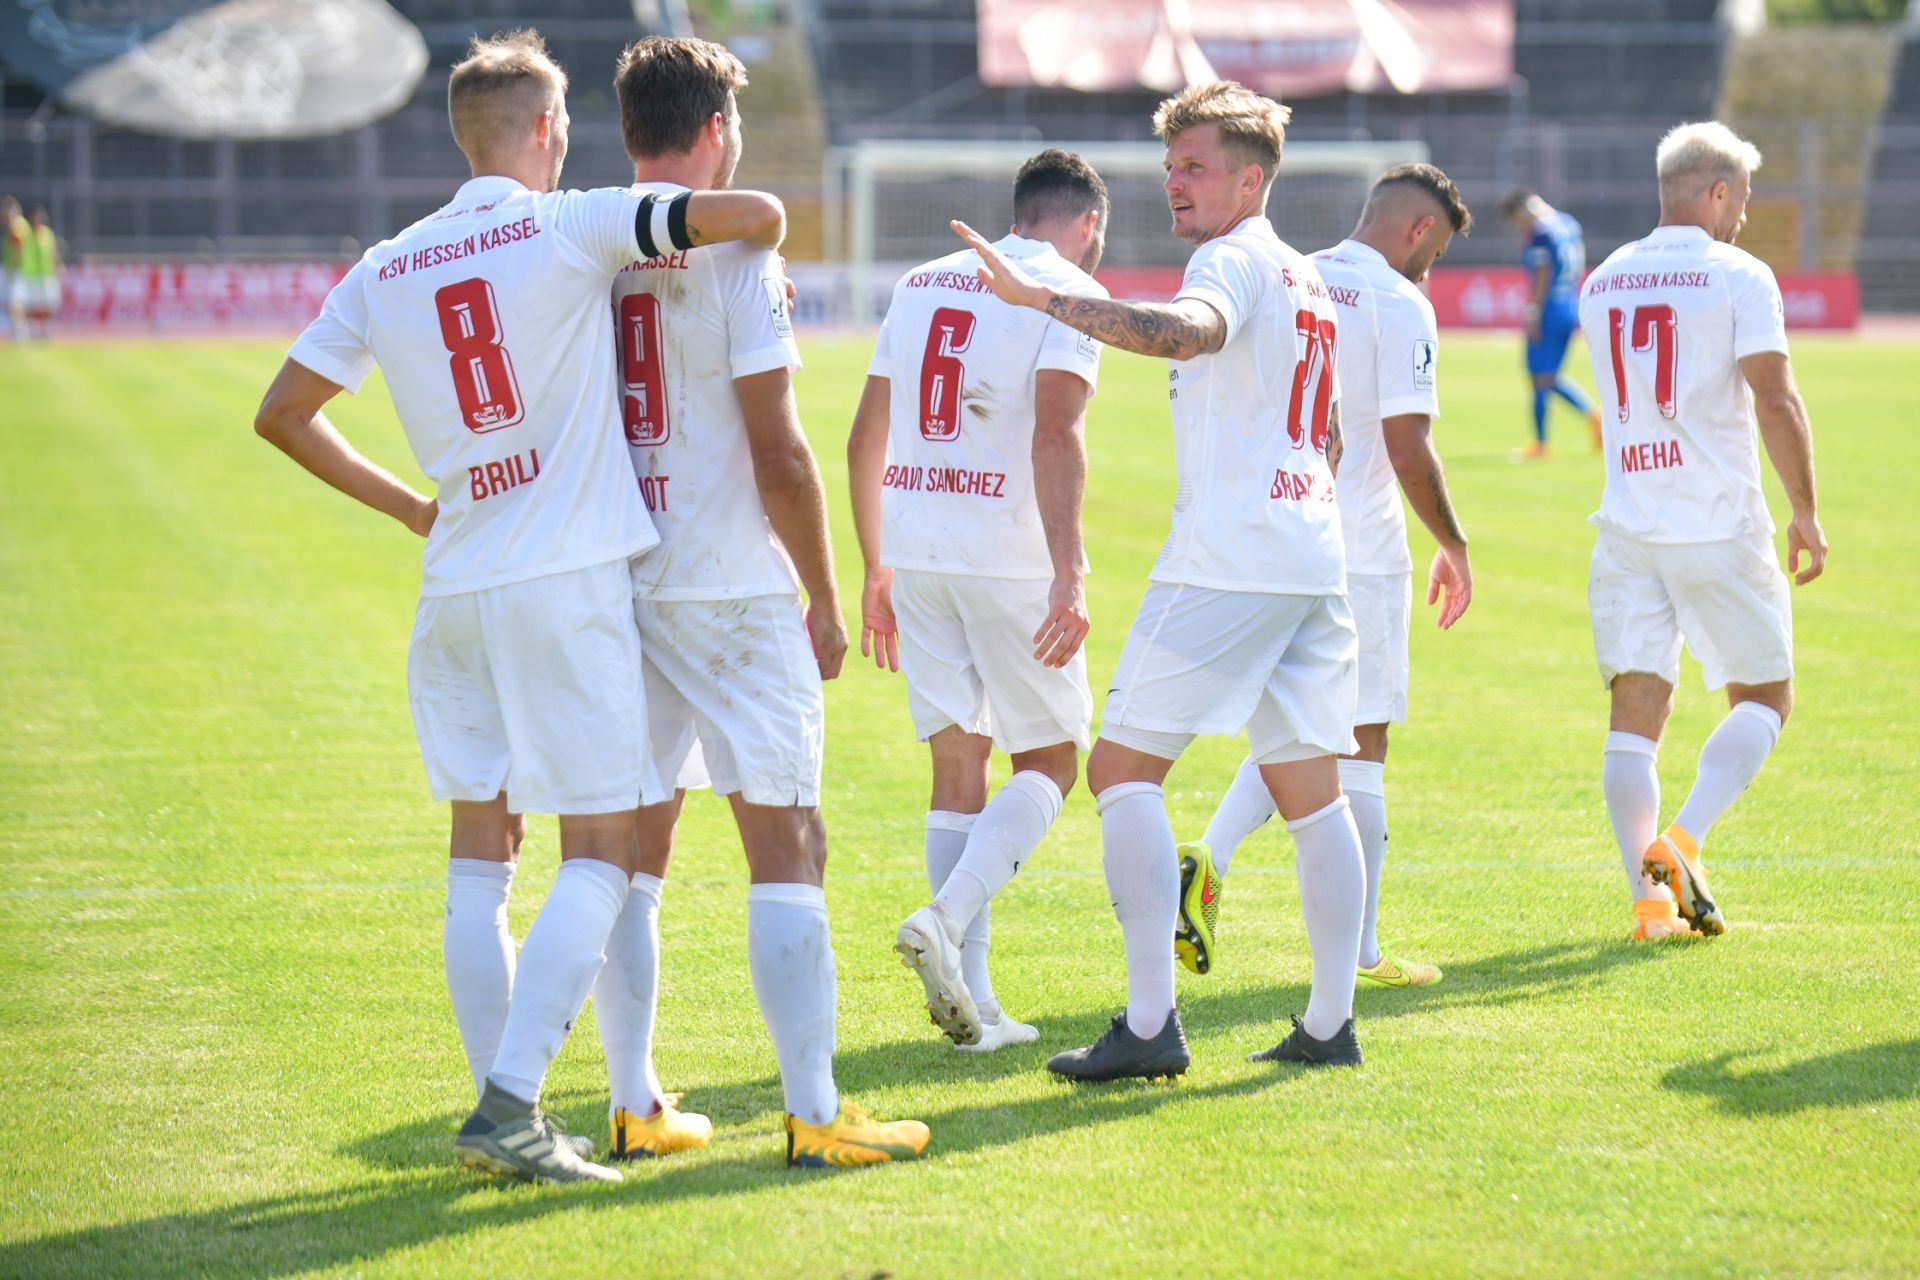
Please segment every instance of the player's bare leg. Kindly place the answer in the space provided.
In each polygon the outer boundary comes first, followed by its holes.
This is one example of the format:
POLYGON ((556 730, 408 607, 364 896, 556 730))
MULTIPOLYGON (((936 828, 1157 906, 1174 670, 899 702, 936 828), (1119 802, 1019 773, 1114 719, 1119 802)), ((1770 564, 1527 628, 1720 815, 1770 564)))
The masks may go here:
POLYGON ((563 1133, 556 1132, 538 1106, 544 1076, 577 1015, 602 964, 606 944, 625 902, 635 853, 634 812, 629 810, 589 815, 560 815, 561 867, 554 884, 523 944, 513 993, 498 1050, 479 1103, 456 1137, 456 1154, 464 1166, 544 1180, 620 1180, 618 1172, 584 1162, 563 1133))
POLYGON ((1351 1016, 1367 887, 1365 859, 1349 802, 1342 793, 1337 757, 1327 755, 1262 765, 1260 772, 1294 841, 1302 911, 1312 955, 1312 987, 1305 1015, 1295 1018, 1291 1034, 1270 1049, 1249 1056, 1255 1061, 1291 1061, 1311 1065, 1357 1065, 1362 1059, 1351 1016))
POLYGON ((989 802, 986 798, 991 739, 950 725, 928 738, 933 761, 933 796, 927 823, 927 872, 934 899, 902 924, 895 946, 905 964, 923 981, 929 1013, 960 1049, 986 1051, 1038 1038, 1032 1026, 1005 1018, 993 992, 988 969, 992 899, 1031 854, 1060 812, 1062 797, 1077 778, 1077 750, 1070 741, 1012 754, 1013 776, 989 802), (967 1007, 974 1010, 973 1035, 968 1035, 967 1007))
POLYGON ((664 1091, 654 1069, 651 1048, 656 1019, 660 964, 658 920, 666 872, 672 855, 676 828, 685 793, 678 790, 671 800, 638 809, 635 814, 635 867, 625 905, 608 941, 604 962, 592 992, 609 1081, 610 1159, 619 1161, 661 1156, 705 1146, 710 1141, 711 1124, 706 1116, 677 1110, 681 1095, 664 1091))
POLYGON ((1055 1055, 1047 1069, 1070 1079, 1097 1081, 1134 1077, 1177 1076, 1185 1071, 1191 1059, 1174 1002, 1174 930, 1179 882, 1173 837, 1161 785, 1186 740, 1185 735, 1168 735, 1167 755, 1156 755, 1103 737, 1095 743, 1087 764, 1087 777, 1102 824, 1103 859, 1110 896, 1123 933, 1127 968, 1128 1005, 1094 1044, 1055 1055))

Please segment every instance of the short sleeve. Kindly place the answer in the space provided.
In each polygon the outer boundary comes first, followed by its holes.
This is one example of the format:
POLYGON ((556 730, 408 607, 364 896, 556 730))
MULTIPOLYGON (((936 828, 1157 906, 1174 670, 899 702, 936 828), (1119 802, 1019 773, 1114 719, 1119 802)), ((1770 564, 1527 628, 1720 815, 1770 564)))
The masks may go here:
POLYGON ((287 353, 290 359, 351 393, 357 393, 377 363, 369 342, 367 306, 365 292, 366 270, 364 261, 355 265, 327 295, 321 312, 298 337, 287 353))
POLYGON ((1552 263, 1555 258, 1554 248, 1549 238, 1543 231, 1535 230, 1522 252, 1522 264, 1529 268, 1552 263))
POLYGON ((889 334, 890 312, 888 317, 883 319, 875 343, 874 352, 869 364, 867 372, 869 377, 892 378, 892 364, 889 343, 889 334))
POLYGON ((1749 260, 1730 272, 1729 284, 1734 314, 1734 353, 1736 360, 1764 352, 1787 353, 1789 346, 1786 331, 1782 296, 1771 268, 1756 260, 1749 260))
POLYGON ((1226 322, 1225 342, 1231 342, 1257 307, 1265 284, 1258 265, 1247 251, 1222 238, 1203 245, 1190 260, 1175 300, 1198 299, 1211 305, 1226 322))
POLYGON ((1440 415, 1437 393, 1437 328, 1432 308, 1425 298, 1396 295, 1382 298, 1376 310, 1379 327, 1376 354, 1380 418, 1420 414, 1434 419, 1440 415))
POLYGON ((611 276, 641 257, 634 225, 643 194, 624 188, 600 188, 586 191, 564 191, 555 194, 561 201, 561 216, 555 220, 555 230, 569 245, 611 276))
POLYGON ((778 369, 797 369, 802 365, 788 312, 783 275, 778 255, 770 250, 735 251, 716 265, 724 268, 731 376, 741 378, 778 369))
MULTIPOLYGON (((1096 390, 1102 343, 1090 335, 1077 331, 1049 316, 1043 332, 1036 368, 1068 372, 1081 378, 1088 386, 1090 394, 1096 390)), ((1109 295, 1104 288, 1089 282, 1075 291, 1077 295, 1105 298, 1109 295)))

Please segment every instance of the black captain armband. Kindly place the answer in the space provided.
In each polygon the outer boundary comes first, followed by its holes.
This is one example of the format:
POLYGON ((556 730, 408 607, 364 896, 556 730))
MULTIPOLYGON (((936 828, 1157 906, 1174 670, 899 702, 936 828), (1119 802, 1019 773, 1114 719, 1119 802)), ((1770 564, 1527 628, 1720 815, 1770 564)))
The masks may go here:
POLYGON ((644 260, 663 256, 666 251, 660 247, 663 242, 672 250, 685 250, 696 247, 688 232, 687 212, 692 192, 684 192, 665 200, 652 193, 643 196, 636 210, 635 223, 635 239, 644 260))

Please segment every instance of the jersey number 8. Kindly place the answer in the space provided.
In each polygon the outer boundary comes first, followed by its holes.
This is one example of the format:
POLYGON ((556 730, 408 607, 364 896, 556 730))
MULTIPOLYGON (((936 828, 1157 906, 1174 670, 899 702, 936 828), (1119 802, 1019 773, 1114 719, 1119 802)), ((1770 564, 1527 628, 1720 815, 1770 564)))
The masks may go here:
POLYGON ((510 427, 522 421, 524 410, 511 359, 504 345, 493 290, 488 280, 475 277, 444 286, 434 294, 444 346, 450 354, 449 368, 464 425, 472 432, 483 433, 510 427))

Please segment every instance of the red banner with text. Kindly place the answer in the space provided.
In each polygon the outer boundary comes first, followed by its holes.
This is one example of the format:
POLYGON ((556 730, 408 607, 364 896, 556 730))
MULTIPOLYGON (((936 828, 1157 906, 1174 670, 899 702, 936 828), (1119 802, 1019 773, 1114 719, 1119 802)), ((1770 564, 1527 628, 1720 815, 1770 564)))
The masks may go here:
POLYGON ((347 263, 100 262, 79 264, 62 270, 62 304, 58 323, 62 329, 119 332, 298 330, 318 314, 328 292, 347 270, 347 263))

